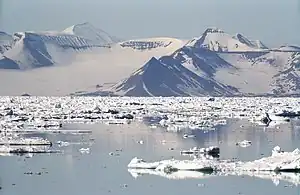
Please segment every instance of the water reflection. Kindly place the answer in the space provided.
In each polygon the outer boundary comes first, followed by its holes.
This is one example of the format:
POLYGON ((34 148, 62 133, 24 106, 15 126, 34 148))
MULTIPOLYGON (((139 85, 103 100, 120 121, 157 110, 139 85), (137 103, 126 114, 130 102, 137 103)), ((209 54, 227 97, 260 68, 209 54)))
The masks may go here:
POLYGON ((63 151, 63 154, 37 155, 33 158, 15 157, 0 157, 0 165, 7 168, 1 170, 5 194, 21 194, 25 195, 40 194, 71 194, 75 195, 87 193, 87 189, 90 194, 142 194, 146 195, 157 194, 199 193, 198 183, 202 183, 209 187, 201 188, 202 194, 237 194, 241 192, 245 194, 295 194, 296 190, 279 185, 276 189, 270 181, 296 185, 300 183, 298 174, 286 173, 277 174, 273 173, 252 173, 246 172, 215 174, 206 174, 195 172, 180 171, 170 174, 148 170, 127 170, 127 165, 134 156, 153 161, 172 158, 179 159, 193 159, 193 156, 181 156, 180 151, 195 147, 220 146, 220 159, 226 159, 237 158, 243 161, 258 159, 264 156, 269 156, 274 146, 279 145, 284 151, 291 151, 300 146, 299 121, 294 121, 274 127, 263 127, 244 120, 228 120, 227 125, 219 126, 213 131, 186 130, 178 132, 169 132, 163 127, 152 128, 142 123, 133 123, 129 125, 110 125, 100 124, 94 125, 74 124, 65 128, 90 129, 94 132, 90 135, 48 134, 42 136, 53 142, 55 147, 63 151), (36 172, 40 171, 45 167, 50 174, 39 176, 28 176, 23 173, 30 171, 36 172), (251 140, 252 146, 245 148, 240 147, 235 144, 243 140, 251 140), (90 148, 91 153, 83 155, 79 152, 80 148, 90 148), (82 144, 71 144, 59 147, 58 141, 82 144), (195 137, 183 138, 184 133, 194 134, 195 137), (11 183, 16 183, 17 187, 12 187, 11 183), (255 192, 251 189, 261 189, 255 192), (132 178, 131 174, 138 179, 132 178), (121 186, 127 185, 125 189, 121 186), (89 144, 92 139, 93 144, 89 144), (110 155, 112 153, 118 155, 110 155))
POLYGON ((300 184, 300 174, 298 173, 287 173, 289 172, 284 173, 264 172, 244 172, 216 173, 211 173, 211 174, 194 171, 178 171, 170 173, 165 173, 165 172, 147 169, 128 169, 128 171, 132 176, 133 177, 137 179, 140 177, 148 175, 160 176, 161 177, 172 180, 198 179, 207 179, 212 177, 229 176, 237 176, 241 177, 245 176, 254 177, 261 179, 265 179, 270 180, 277 186, 281 183, 279 182, 282 181, 288 182, 296 186, 300 184))

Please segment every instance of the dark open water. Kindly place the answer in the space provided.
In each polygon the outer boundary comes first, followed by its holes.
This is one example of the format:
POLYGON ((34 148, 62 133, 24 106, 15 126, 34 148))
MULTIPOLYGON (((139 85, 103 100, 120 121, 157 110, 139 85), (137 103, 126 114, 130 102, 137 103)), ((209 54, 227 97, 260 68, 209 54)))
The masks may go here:
POLYGON ((272 148, 277 145, 289 152, 300 145, 298 122, 294 121, 276 128, 266 128, 258 127, 244 121, 233 121, 226 126, 221 127, 216 131, 206 133, 198 132, 196 138, 182 139, 182 133, 171 133, 159 128, 153 130, 142 124, 136 124, 118 126, 96 125, 69 125, 64 128, 92 129, 93 133, 89 135, 44 135, 55 143, 59 140, 80 143, 85 142, 81 145, 75 144, 59 148, 56 143, 54 147, 64 150, 64 154, 36 155, 31 158, 21 157, 0 157, 0 164, 1 168, 0 177, 1 194, 43 195, 66 194, 78 195, 85 194, 125 194, 132 195, 141 194, 145 195, 162 194, 204 194, 208 195, 215 194, 229 195, 236 194, 262 195, 269 194, 275 195, 290 194, 300 194, 300 189, 287 182, 281 182, 276 186, 271 180, 245 176, 246 177, 231 176, 211 177, 203 179, 170 180, 162 177, 151 175, 146 175, 136 178, 132 177, 127 169, 127 165, 132 158, 136 156, 151 161, 174 157, 179 158, 189 158, 180 156, 179 149, 188 149, 194 146, 204 146, 220 145, 222 159, 237 158, 244 160, 253 160, 269 154, 272 148), (247 148, 237 147, 235 143, 244 139, 251 140, 253 145, 247 148), (90 147, 90 154, 81 154, 78 149, 90 147), (162 144, 161 140, 166 140, 167 144, 162 144), (141 140, 145 142, 142 144, 136 143, 141 140), (23 174, 31 171, 35 174, 23 174), (38 171, 42 175, 35 175, 38 171), (113 156, 108 154, 113 151, 113 156))

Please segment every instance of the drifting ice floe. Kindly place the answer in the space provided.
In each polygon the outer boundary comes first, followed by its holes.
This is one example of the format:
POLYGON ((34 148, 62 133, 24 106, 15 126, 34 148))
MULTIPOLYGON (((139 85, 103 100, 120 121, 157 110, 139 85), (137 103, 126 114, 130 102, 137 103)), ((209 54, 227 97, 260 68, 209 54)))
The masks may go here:
POLYGON ((247 171, 252 172, 261 172, 265 171, 282 172, 300 172, 300 150, 296 149, 292 152, 283 152, 278 146, 273 149, 272 154, 270 157, 261 158, 261 159, 253 161, 245 162, 238 161, 238 162, 226 160, 213 160, 205 159, 183 160, 176 160, 172 159, 153 162, 148 163, 141 159, 137 158, 133 158, 129 164, 128 163, 128 168, 139 169, 151 169, 165 172, 188 171, 213 172, 220 172, 229 173, 235 171, 243 172, 247 171))
POLYGON ((240 146, 241 147, 245 147, 243 148, 251 146, 252 142, 248 140, 244 140, 240 142, 235 143, 237 144, 236 145, 240 146))
POLYGON ((20 129, 16 130, 14 129, 10 129, 9 132, 23 134, 40 133, 57 134, 76 134, 90 134, 93 132, 90 130, 70 130, 54 129, 20 129))
POLYGON ((52 144, 53 143, 45 139, 38 137, 25 138, 16 136, 12 137, 5 136, 0 138, 0 145, 20 146, 29 145, 27 146, 38 145, 47 145, 51 146, 52 144))
POLYGON ((192 135, 186 134, 185 135, 184 133, 183 138, 195 138, 197 136, 190 134, 192 135))
POLYGON ((58 153, 61 151, 55 150, 49 150, 49 149, 44 147, 26 146, 19 147, 9 146, 0 146, 0 154, 1 156, 18 155, 28 154, 45 153, 58 153))
POLYGON ((185 154, 190 155, 190 154, 192 155, 205 154, 213 156, 216 156, 220 154, 220 148, 216 146, 212 146, 207 148, 202 148, 194 147, 188 150, 184 150, 180 151, 181 154, 185 154))
POLYGON ((80 153, 85 154, 83 153, 89 154, 90 152, 90 148, 83 148, 79 149, 80 153))

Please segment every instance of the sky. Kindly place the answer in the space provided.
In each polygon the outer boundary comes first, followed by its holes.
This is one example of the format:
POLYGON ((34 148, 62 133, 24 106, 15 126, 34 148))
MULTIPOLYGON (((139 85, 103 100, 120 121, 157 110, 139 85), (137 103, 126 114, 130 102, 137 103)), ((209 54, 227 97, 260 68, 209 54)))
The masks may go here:
POLYGON ((213 27, 217 27, 231 34, 240 33, 251 39, 259 39, 269 46, 278 46, 287 44, 300 45, 300 0, 150 0, 39 0, 0 0, 0 31, 5 31, 11 33, 19 31, 25 31, 62 30, 74 24, 85 22, 89 22, 112 35, 122 39, 129 39, 151 37, 164 36, 188 39, 200 36, 206 28, 213 27))

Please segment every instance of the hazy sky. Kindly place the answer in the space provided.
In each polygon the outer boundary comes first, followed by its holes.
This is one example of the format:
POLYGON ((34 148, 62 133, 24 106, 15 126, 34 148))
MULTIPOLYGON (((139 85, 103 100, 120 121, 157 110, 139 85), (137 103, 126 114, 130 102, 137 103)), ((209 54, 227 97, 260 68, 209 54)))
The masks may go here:
POLYGON ((111 34, 124 39, 160 36, 169 36, 181 38, 190 38, 201 35, 204 30, 208 27, 218 27, 230 33, 234 33, 239 32, 252 39, 259 39, 271 46, 276 46, 284 44, 293 44, 300 45, 300 0, 0 0, 0 30, 10 32, 30 30, 61 30, 74 24, 88 21, 111 34))

